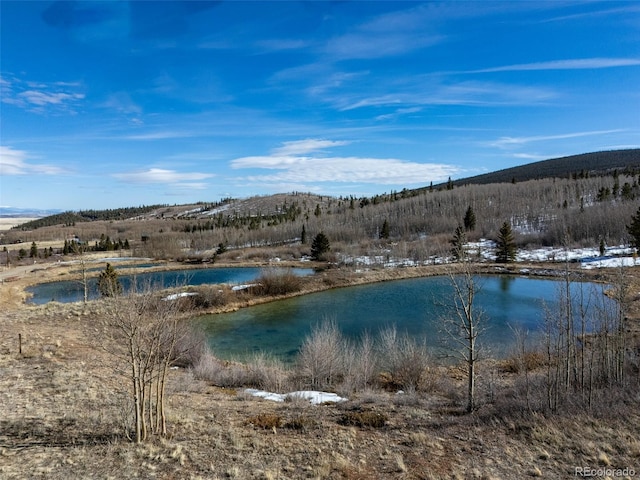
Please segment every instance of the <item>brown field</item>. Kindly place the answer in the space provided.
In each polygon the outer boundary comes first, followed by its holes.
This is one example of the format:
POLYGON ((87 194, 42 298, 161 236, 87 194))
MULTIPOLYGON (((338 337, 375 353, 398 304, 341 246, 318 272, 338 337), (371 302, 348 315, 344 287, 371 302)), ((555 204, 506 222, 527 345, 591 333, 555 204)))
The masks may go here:
POLYGON ((0 231, 10 230, 12 228, 22 224, 36 219, 37 218, 23 217, 0 217, 0 231))
MULTIPOLYGON (((357 393, 341 404, 313 406, 299 401, 276 403, 247 396, 242 389, 222 388, 194 377, 193 370, 182 368, 171 370, 167 404, 169 436, 138 445, 128 441, 124 433, 126 379, 116 374, 118 359, 113 356, 101 301, 72 305, 50 304, 39 307, 24 305, 22 288, 29 283, 68 276, 64 267, 31 265, 3 271, 0 300, 0 479, 156 478, 161 479, 467 479, 574 478, 575 467, 608 468, 633 468, 640 477, 640 415, 637 397, 630 403, 588 413, 554 414, 530 414, 508 406, 508 387, 515 379, 499 362, 487 361, 482 365, 482 388, 496 391, 504 397, 485 402, 471 415, 464 414, 462 377, 457 369, 434 368, 430 375, 430 387, 400 396, 393 391, 375 390, 357 393)), ((430 274, 434 267, 365 274, 337 270, 324 272, 319 284, 305 286, 304 291, 402 276, 430 274)), ((640 292, 640 270, 633 271, 633 292, 640 292)), ((639 302, 636 298, 630 316, 637 328, 639 302)))

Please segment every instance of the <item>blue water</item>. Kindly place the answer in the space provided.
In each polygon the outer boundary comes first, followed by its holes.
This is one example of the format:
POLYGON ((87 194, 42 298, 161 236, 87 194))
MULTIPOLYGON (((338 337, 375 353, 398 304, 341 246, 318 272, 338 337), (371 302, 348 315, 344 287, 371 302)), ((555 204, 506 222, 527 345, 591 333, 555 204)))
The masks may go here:
MULTIPOLYGON (((416 338, 425 338, 427 344, 436 349, 441 348, 444 335, 440 334, 444 317, 451 317, 452 287, 447 277, 431 277, 396 281, 331 290, 242 309, 233 313, 202 316, 200 320, 214 354, 221 358, 243 360, 255 352, 266 352, 285 361, 291 361, 313 326, 325 320, 333 320, 347 337, 355 339, 365 330, 375 336, 379 331, 393 325, 401 332, 405 331, 416 338)), ((479 289, 475 303, 485 317, 486 332, 479 342, 496 357, 508 353, 514 342, 513 327, 530 332, 531 341, 539 340, 544 323, 544 302, 552 308, 557 302, 561 281, 507 276, 483 276, 476 279, 479 289)), ((571 285, 574 291, 582 288, 590 290, 602 301, 602 287, 587 283, 571 285)))
MULTIPOLYGON (((120 275, 119 278, 123 286, 124 292, 129 290, 135 280, 136 289, 141 290, 149 286, 153 288, 167 288, 185 285, 220 284, 240 284, 253 281, 262 274, 263 269, 251 267, 223 268, 211 267, 213 268, 152 272, 148 272, 135 275, 120 275)), ((83 301, 83 285, 77 281, 60 281, 31 286, 25 290, 32 295, 28 303, 43 304, 53 301, 64 303, 83 301)), ((89 299, 95 299, 99 297, 99 293, 97 285, 97 277, 88 280, 89 299)), ((298 275, 309 275, 315 272, 311 269, 294 268, 293 272, 298 275)))

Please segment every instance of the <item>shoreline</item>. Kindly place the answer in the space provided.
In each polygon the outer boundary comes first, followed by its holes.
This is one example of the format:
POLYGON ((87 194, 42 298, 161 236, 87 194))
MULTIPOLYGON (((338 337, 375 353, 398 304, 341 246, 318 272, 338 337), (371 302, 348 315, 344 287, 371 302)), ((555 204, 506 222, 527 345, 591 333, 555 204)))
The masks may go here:
MULTIPOLYGON (((236 262, 230 261, 211 264, 190 265, 173 261, 169 262, 158 262, 157 267, 136 268, 136 264, 145 259, 135 259, 124 275, 181 270, 198 270, 212 268, 308 268, 317 271, 312 275, 303 278, 303 284, 300 290, 282 295, 258 296, 243 299, 239 298, 231 303, 216 308, 197 310, 198 315, 226 313, 252 306, 333 289, 397 280, 447 275, 459 268, 459 264, 443 264, 403 267, 338 267, 330 264, 304 261, 270 262, 236 262)), ((76 271, 80 261, 70 261, 63 264, 55 263, 46 263, 13 267, 0 271, 0 306, 12 308, 47 306, 52 301, 39 306, 26 303, 29 297, 25 289, 30 286, 61 281, 78 281, 82 275, 76 271)), ((487 263, 470 263, 473 274, 530 276, 542 278, 558 278, 566 268, 566 263, 530 262, 505 264, 487 263)), ((580 277, 596 282, 610 282, 611 272, 596 270, 580 270, 570 269, 574 273, 579 273, 580 277)), ((93 264, 109 263, 110 258, 95 257, 87 260, 93 264)), ((60 305, 72 305, 83 302, 71 302, 67 303, 53 302, 60 305)), ((89 277, 96 277, 100 272, 93 270, 89 277)), ((168 292, 176 291, 175 287, 161 290, 168 292)), ((148 263, 156 262, 149 258, 148 263)), ((185 289, 188 285, 179 288, 185 289)))

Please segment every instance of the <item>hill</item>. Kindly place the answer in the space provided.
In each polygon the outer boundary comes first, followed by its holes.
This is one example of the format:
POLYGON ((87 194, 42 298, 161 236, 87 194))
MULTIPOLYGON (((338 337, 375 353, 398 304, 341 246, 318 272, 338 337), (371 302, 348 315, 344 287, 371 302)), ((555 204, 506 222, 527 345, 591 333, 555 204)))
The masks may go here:
POLYGON ((608 175, 617 170, 621 173, 632 173, 640 169, 640 149, 629 149, 627 150, 618 150, 595 152, 569 156, 541 161, 462 179, 454 180, 453 185, 458 186, 468 184, 483 184, 517 182, 547 178, 564 178, 575 177, 584 178, 590 176, 608 175))
POLYGON ((495 239, 505 221, 512 225, 519 248, 567 245, 592 248, 602 245, 627 245, 629 237, 626 227, 638 208, 637 201, 640 197, 640 149, 579 155, 546 161, 462 180, 438 188, 426 187, 366 197, 333 197, 300 192, 172 206, 162 205, 101 211, 68 212, 39 220, 0 234, 0 244, 26 249, 33 242, 52 242, 53 253, 63 249, 65 240, 79 239, 92 245, 114 242, 131 245, 135 255, 167 259, 211 259, 218 250, 237 252, 226 256, 238 256, 246 250, 246 255, 298 259, 308 253, 311 241, 320 231, 329 239, 336 258, 363 255, 378 258, 396 257, 421 262, 437 257, 450 250, 451 236, 471 208, 477 220, 475 227, 466 233, 467 240, 495 239), (261 247, 259 254, 246 249, 261 247))
POLYGON ((456 180, 431 187, 422 187, 415 189, 404 189, 400 192, 357 198, 353 197, 339 198, 300 192, 284 193, 266 196, 258 196, 242 199, 225 198, 217 202, 201 202, 190 205, 154 205, 103 210, 69 211, 46 216, 40 215, 31 215, 40 218, 16 227, 22 230, 29 230, 56 225, 73 225, 78 222, 153 219, 197 219, 205 221, 213 220, 217 217, 223 217, 227 219, 225 226, 238 226, 238 219, 260 218, 273 222, 292 219, 305 212, 307 214, 318 205, 323 211, 338 203, 350 203, 362 207, 371 203, 376 204, 416 196, 429 190, 456 187, 467 185, 483 185, 520 182, 550 178, 585 178, 610 175, 616 171, 627 176, 633 176, 640 168, 640 149, 630 149, 588 153, 541 161, 471 177, 456 180))

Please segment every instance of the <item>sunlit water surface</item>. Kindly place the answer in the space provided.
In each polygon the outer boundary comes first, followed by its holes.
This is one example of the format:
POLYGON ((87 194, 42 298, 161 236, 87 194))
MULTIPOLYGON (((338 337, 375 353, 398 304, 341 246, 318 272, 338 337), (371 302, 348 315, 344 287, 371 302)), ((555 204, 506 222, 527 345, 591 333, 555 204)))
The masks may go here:
MULTIPOLYGON (((129 291, 134 281, 136 285, 136 289, 140 291, 147 287, 158 288, 167 288, 186 285, 219 284, 240 284, 254 281, 265 271, 261 268, 245 267, 231 268, 213 267, 202 269, 178 270, 142 273, 135 275, 120 275, 119 279, 123 286, 124 291, 129 291)), ((35 285, 25 290, 32 295, 28 302, 35 304, 43 304, 53 301, 64 303, 83 301, 83 285, 77 281, 61 281, 35 285)), ((88 280, 89 299, 94 299, 99 297, 96 277, 88 280)), ((298 275, 310 275, 315 272, 311 269, 295 268, 290 270, 298 275)))
MULTIPOLYGON (((331 290, 242 309, 233 313, 203 316, 199 319, 215 354, 220 358, 246 360, 255 352, 266 352, 285 361, 291 361, 298 352, 303 341, 314 326, 326 320, 335 321, 342 333, 355 340, 366 330, 374 336, 382 329, 395 325, 399 332, 406 332, 417 338, 425 338, 427 344, 437 350, 442 348, 447 336, 441 333, 443 318, 451 317, 452 289, 450 280, 444 276, 386 282, 331 290)), ((514 344, 514 328, 529 332, 529 342, 539 341, 544 326, 545 308, 553 310, 557 305, 562 281, 510 276, 484 276, 476 278, 479 289, 475 303, 485 318, 483 325, 487 331, 481 336, 481 344, 495 356, 507 355, 514 344)), ((581 290, 602 302, 604 298, 602 285, 575 283, 571 286, 574 297, 581 290)))

